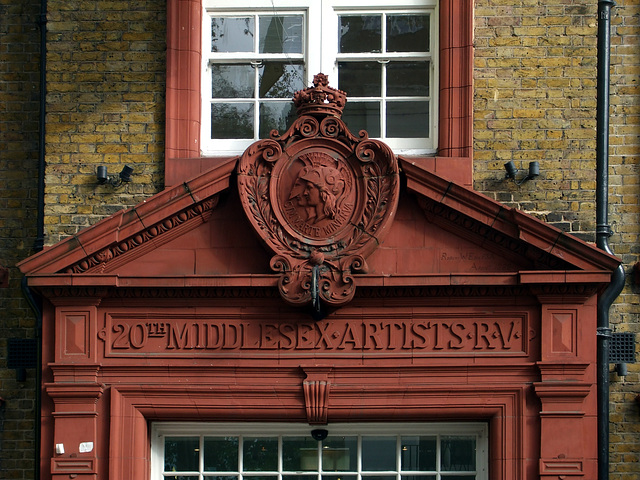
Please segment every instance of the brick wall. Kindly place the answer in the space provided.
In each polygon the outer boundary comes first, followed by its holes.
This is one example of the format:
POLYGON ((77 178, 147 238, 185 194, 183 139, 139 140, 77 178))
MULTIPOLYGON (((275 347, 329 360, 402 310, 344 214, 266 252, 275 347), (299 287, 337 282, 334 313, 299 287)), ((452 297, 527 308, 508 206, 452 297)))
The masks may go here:
POLYGON ((33 338, 35 318, 21 294, 20 275, 14 264, 31 253, 36 233, 35 218, 37 178, 39 98, 39 42, 40 32, 38 24, 40 6, 38 1, 24 1, 0 0, 0 266, 9 269, 9 287, 0 287, 0 417, 0 479, 22 479, 33 478, 34 468, 33 456, 35 415, 34 405, 35 391, 34 369, 28 369, 26 382, 17 381, 15 370, 7 370, 7 345, 9 339, 33 338))
MULTIPOLYGON (((474 152, 474 184, 476 189, 506 204, 520 208, 587 241, 595 242, 595 139, 597 2, 582 0, 523 1, 519 0, 477 0, 476 4, 474 152), (533 159, 540 162, 541 177, 518 187, 506 180, 503 164, 510 159, 523 171, 533 159)), ((610 177, 610 200, 609 219, 615 233, 610 240, 611 248, 623 261, 627 275, 625 288, 611 310, 610 320, 614 331, 632 331, 640 338, 638 285, 630 274, 640 255, 640 39, 640 1, 620 0, 612 11, 610 177)), ((639 365, 633 364, 624 378, 611 374, 611 480, 636 479, 640 476, 640 406, 634 400, 639 391, 639 365)))
POLYGON ((163 188, 165 58, 166 40, 166 2, 159 0, 133 2, 123 1, 69 1, 50 0, 48 20, 47 88, 47 136, 46 213, 45 224, 47 243, 53 243, 121 209, 135 204, 163 188), (117 188, 96 185, 96 169, 98 165, 106 166, 110 175, 117 175, 125 164, 134 169, 135 181, 117 188))
MULTIPOLYGON (((636 340, 640 340, 640 284, 634 281, 632 271, 634 263, 640 261, 640 8, 638 0, 617 1, 612 20, 611 93, 610 180, 611 184, 610 217, 615 233, 611 239, 613 251, 623 260, 628 275, 625 289, 612 309, 611 317, 612 327, 617 331, 635 332, 636 340)), ((623 378, 612 376, 611 415, 611 448, 612 480, 628 480, 640 477, 640 404, 635 400, 640 391, 640 366, 635 364, 629 366, 629 374, 623 378)), ((636 343, 636 351, 640 350, 636 343)))

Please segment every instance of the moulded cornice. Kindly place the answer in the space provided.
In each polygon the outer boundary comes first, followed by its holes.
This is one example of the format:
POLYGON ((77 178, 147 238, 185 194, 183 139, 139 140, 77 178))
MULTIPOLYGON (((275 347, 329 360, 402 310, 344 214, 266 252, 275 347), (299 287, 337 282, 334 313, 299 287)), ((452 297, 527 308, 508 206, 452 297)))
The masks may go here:
POLYGON ((71 382, 69 383, 47 383, 44 385, 47 393, 52 399, 63 399, 65 403, 72 403, 85 404, 87 399, 94 399, 95 402, 100 398, 104 390, 104 386, 100 384, 91 382, 71 382))
POLYGON ((575 401, 576 398, 584 398, 590 393, 593 386, 592 384, 574 381, 551 381, 549 382, 538 382, 534 383, 534 388, 536 393, 539 398, 550 398, 560 402, 563 398, 567 404, 568 403, 575 401))
MULTIPOLYGON (((569 297, 580 303, 597 292, 600 286, 609 280, 609 272, 555 271, 535 273, 535 282, 526 272, 497 274, 415 275, 406 276, 354 275, 359 287, 355 299, 392 299, 397 298, 434 299, 497 298, 536 296, 541 303, 566 303, 569 297)), ((278 280, 277 274, 179 277, 130 277, 114 275, 87 274, 83 275, 62 274, 31 276, 30 285, 58 305, 78 305, 99 304, 103 298, 138 299, 167 299, 172 302, 180 299, 249 298, 269 299, 280 298, 276 288, 278 280)))

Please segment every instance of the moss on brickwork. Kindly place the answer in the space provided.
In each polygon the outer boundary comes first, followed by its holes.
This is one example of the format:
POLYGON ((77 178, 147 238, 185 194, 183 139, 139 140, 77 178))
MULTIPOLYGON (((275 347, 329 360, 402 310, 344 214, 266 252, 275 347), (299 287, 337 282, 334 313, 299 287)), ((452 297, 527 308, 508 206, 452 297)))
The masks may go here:
MULTIPOLYGON (((475 0, 474 187, 497 200, 522 209, 585 240, 593 242, 595 235, 596 0, 475 0), (540 162, 541 177, 519 187, 505 180, 504 162, 511 160, 522 170, 533 160, 540 162)), ((160 0, 122 1, 48 0, 47 66, 46 187, 45 241, 49 245, 159 191, 163 185, 163 172, 166 48, 166 1, 160 0), (126 163, 135 169, 133 182, 117 189, 96 184, 96 167, 103 164, 116 175, 126 163)), ((32 338, 34 319, 20 293, 20 277, 13 264, 30 254, 35 236, 38 115, 39 2, 0 0, 0 143, 0 265, 10 267, 10 286, 0 296, 3 319, 0 323, 0 396, 7 400, 0 412, 0 470, 6 478, 32 478, 34 381, 31 369, 26 384, 16 382, 14 370, 6 370, 6 338, 32 338)), ((629 273, 640 256, 640 0, 619 0, 612 12, 611 99, 610 220, 615 230, 610 243, 629 273)), ((640 369, 633 363, 624 379, 611 375, 611 480, 639 478, 640 421, 635 396, 639 393, 640 369)), ((629 274, 624 291, 610 311, 614 330, 640 333, 640 288, 629 274)))

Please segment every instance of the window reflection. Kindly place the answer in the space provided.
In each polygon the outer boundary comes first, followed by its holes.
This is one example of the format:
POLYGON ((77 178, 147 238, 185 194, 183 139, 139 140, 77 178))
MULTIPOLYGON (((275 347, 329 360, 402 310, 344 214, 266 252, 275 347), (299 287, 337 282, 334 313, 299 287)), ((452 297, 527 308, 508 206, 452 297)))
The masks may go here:
POLYGON ((224 53, 229 52, 250 52, 254 50, 254 41, 255 23, 253 17, 212 17, 212 52, 224 53))
POLYGON ((436 469, 437 440, 436 436, 403 436, 401 439, 401 469, 404 471, 417 471, 419 470, 428 471, 436 469))
POLYGON ((199 437, 166 437, 164 444, 164 471, 198 471, 199 449, 199 437))
MULTIPOLYGON (((204 442, 204 470, 214 472, 225 472, 236 471, 238 468, 238 449, 239 441, 238 437, 205 437, 204 442)), ((220 480, 225 479, 222 476, 220 480)))
POLYGON ((357 462, 357 436, 344 436, 334 437, 328 436, 322 443, 322 471, 341 471, 356 470, 357 462))
POLYGON ((381 15, 341 15, 339 18, 339 53, 380 52, 382 48, 381 21, 381 15))
POLYGON ((304 67, 302 63, 296 64, 288 62, 266 62, 259 69, 259 96, 262 98, 283 98, 290 99, 296 91, 304 88, 304 67))
MULTIPOLYGON (((369 471, 387 471, 396 469, 396 436, 382 437, 378 436, 374 437, 367 436, 362 438, 362 469, 369 471)), ((381 476, 378 480, 389 480, 381 476)))
POLYGON ((226 64, 213 64, 211 68, 212 70, 212 94, 213 98, 252 98, 254 95, 254 68, 250 65, 226 64))
POLYGON ((474 437, 458 436, 443 436, 441 442, 441 455, 442 469, 446 471, 474 471, 476 462, 476 442, 474 437))
POLYGON ((429 102, 423 101, 413 101, 409 102, 387 102, 387 126, 386 137, 397 137, 416 138, 428 136, 429 114, 429 102))
POLYGON ((387 15, 386 20, 387 43, 386 48, 386 52, 409 52, 414 51, 429 52, 430 34, 429 30, 430 22, 429 15, 420 15, 404 14, 402 15, 387 15))
POLYGON ((284 437, 282 445, 283 451, 282 457, 283 463, 283 469, 286 471, 315 471, 318 467, 318 442, 308 436, 300 437, 284 437))
MULTIPOLYGON (((278 441, 277 437, 245 437, 243 447, 244 469, 248 471, 277 471, 278 461, 278 441)), ((263 477, 252 477, 253 480, 259 480, 263 477)))
POLYGON ((302 53, 303 27, 303 17, 300 15, 289 15, 285 16, 261 16, 259 20, 260 31, 259 48, 259 53, 302 53))
POLYGON ((254 131, 253 126, 254 122, 253 118, 254 106, 252 103, 212 103, 211 126, 211 136, 218 139, 241 138, 252 139, 254 135, 254 131))

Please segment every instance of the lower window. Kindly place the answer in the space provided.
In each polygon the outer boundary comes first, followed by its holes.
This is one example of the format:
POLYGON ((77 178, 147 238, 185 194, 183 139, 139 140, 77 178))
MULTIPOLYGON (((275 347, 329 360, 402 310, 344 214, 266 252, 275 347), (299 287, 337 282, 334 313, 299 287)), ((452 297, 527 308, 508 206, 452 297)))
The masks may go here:
POLYGON ((155 423, 152 430, 152 457, 151 480, 171 479, 178 480, 392 480, 487 480, 488 436, 486 423, 339 424, 317 427, 299 424, 155 423))

